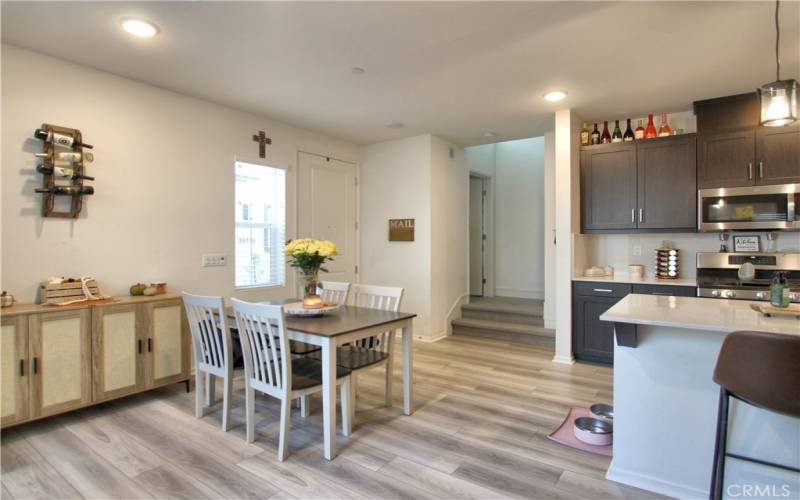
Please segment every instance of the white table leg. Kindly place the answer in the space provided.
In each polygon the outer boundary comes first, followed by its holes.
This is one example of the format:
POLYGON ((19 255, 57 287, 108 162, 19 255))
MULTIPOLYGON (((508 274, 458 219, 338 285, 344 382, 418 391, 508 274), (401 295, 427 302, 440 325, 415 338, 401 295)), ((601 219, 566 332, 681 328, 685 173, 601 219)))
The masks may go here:
POLYGON ((388 408, 392 406, 393 396, 392 386, 393 380, 393 371, 394 349, 394 340, 397 335, 397 330, 393 330, 388 337, 388 352, 389 356, 385 365, 385 404, 388 408))
POLYGON ((324 442, 324 455, 327 460, 332 460, 335 456, 336 442, 336 357, 336 347, 335 342, 330 339, 326 339, 322 344, 322 374, 323 396, 323 420, 324 442))
POLYGON ((413 384, 412 376, 413 368, 413 351, 412 347, 413 327, 413 320, 409 319, 403 328, 402 338, 403 348, 403 382, 404 404, 404 414, 409 416, 412 412, 413 384))

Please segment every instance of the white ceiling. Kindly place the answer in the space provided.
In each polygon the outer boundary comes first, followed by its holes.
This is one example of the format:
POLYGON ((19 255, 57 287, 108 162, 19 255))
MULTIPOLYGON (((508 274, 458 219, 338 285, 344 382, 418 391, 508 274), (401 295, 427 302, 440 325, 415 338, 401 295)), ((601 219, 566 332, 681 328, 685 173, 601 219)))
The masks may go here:
MULTIPOLYGON (((112 73, 253 112, 363 144, 421 133, 435 133, 463 145, 539 135, 552 127, 552 110, 570 106, 586 119, 595 120, 690 109, 692 101, 750 91, 775 78, 773 2, 644 2, 640 3, 562 2, 402 2, 380 3, 336 2, 307 3, 215 2, 2 2, 2 40, 112 73), (126 16, 150 18, 163 30, 153 39, 136 39, 119 29, 119 19, 126 16), (541 95, 551 89, 567 89, 568 99, 557 105, 542 100, 541 95), (362 66, 367 72, 355 76, 349 68, 362 66), (481 137, 485 131, 497 132, 497 140, 481 137), (385 127, 392 122, 404 122, 402 130, 385 127)), ((800 78, 800 3, 782 2, 782 77, 800 78)))

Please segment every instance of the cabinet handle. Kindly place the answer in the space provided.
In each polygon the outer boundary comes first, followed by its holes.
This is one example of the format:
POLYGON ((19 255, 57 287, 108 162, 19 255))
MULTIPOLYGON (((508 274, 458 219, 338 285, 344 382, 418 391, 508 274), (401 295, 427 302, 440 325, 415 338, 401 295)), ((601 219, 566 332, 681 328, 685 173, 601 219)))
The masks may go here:
POLYGON ((137 341, 138 345, 138 353, 141 354, 142 352, 142 340, 140 339, 137 341))
POLYGON ((643 208, 639 208, 639 221, 640 223, 643 222, 643 208))
POLYGON ((593 291, 595 292, 612 293, 613 291, 614 290, 608 289, 604 289, 594 288, 593 291))
POLYGON ((20 359, 20 377, 21 377, 25 376, 24 367, 24 359, 20 359))
POLYGON ((759 163, 759 178, 762 178, 763 180, 764 175, 763 171, 764 167, 764 163, 765 162, 761 161, 759 163))
POLYGON ((33 373, 36 374, 38 373, 38 359, 39 358, 35 357, 33 359, 33 373))
POLYGON ((631 209, 631 222, 634 223, 635 223, 635 209, 631 209))
POLYGON ((152 339, 149 337, 147 340, 147 348, 148 352, 152 352, 152 339))
POLYGON ((753 178, 753 163, 751 162, 749 163, 748 164, 748 180, 752 180, 753 178))

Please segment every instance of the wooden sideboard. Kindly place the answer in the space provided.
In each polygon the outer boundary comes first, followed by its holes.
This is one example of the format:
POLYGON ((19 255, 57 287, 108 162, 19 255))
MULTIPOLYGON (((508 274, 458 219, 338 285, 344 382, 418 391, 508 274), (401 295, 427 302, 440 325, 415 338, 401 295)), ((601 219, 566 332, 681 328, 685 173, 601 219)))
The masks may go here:
POLYGON ((189 381, 191 348, 185 312, 179 295, 170 294, 147 297, 120 297, 114 303, 65 306, 17 305, 1 310, 2 330, 0 349, 2 397, 0 424, 3 428, 170 384, 189 381))

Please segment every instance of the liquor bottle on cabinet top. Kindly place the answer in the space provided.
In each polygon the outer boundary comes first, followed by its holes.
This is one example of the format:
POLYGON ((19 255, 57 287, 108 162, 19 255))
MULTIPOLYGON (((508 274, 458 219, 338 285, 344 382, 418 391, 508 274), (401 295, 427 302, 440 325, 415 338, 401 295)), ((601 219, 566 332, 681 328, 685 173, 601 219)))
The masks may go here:
POLYGON ((622 142, 623 140, 623 136, 621 130, 619 126, 619 120, 615 120, 615 127, 612 136, 612 142, 615 143, 622 142))
POLYGON ((71 179, 73 180, 78 179, 83 179, 92 181, 95 180, 94 177, 88 176, 81 174, 77 173, 74 169, 70 168, 61 167, 57 166, 55 167, 44 165, 37 166, 37 171, 44 174, 52 174, 59 177, 71 179))
POLYGON ((603 131, 601 137, 601 143, 605 144, 607 143, 611 143, 612 139, 608 129, 608 121, 604 121, 604 126, 603 131))
POLYGON ((35 129, 33 136, 45 142, 53 142, 53 144, 65 147, 82 147, 91 149, 94 147, 77 140, 71 136, 48 131, 41 129, 35 129))
POLYGON ((672 132, 667 120, 667 113, 662 113, 661 124, 658 133, 658 137, 662 137, 671 136, 672 132))
POLYGON ((657 132, 653 122, 653 115, 648 113, 648 123, 644 133, 644 139, 648 139, 657 137, 657 132))
POLYGON ((90 195, 94 194, 94 188, 91 186, 54 186, 50 188, 45 188, 35 189, 35 193, 46 193, 60 195, 70 195, 74 196, 79 195, 90 195))
POLYGON ((627 120, 627 126, 623 136, 623 141, 628 142, 634 141, 635 138, 634 133, 631 127, 631 120, 629 117, 627 120))
POLYGON ((593 144, 600 144, 601 140, 601 135, 598 129, 598 127, 597 123, 594 123, 594 127, 592 133, 591 131, 590 139, 590 143, 593 144))
POLYGON ((590 133, 587 127, 587 123, 584 123, 580 135, 580 144, 583 145, 588 145, 590 141, 590 133))
POLYGON ((638 120, 637 121, 637 126, 634 132, 634 136, 635 140, 639 140, 644 139, 645 134, 645 130, 642 124, 642 120, 640 119, 638 120))

